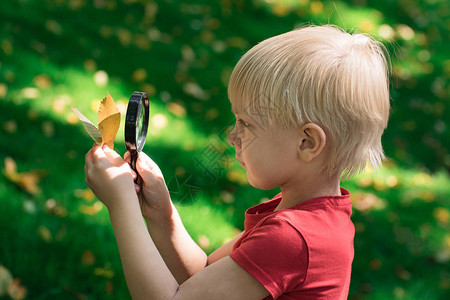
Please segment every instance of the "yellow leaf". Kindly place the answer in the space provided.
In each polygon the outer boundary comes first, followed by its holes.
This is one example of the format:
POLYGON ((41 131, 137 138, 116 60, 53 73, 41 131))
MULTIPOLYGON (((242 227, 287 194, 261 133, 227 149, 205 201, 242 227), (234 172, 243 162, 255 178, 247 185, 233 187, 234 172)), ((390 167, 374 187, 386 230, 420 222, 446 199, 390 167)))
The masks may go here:
POLYGON ((99 127, 96 126, 80 112, 75 108, 70 107, 80 120, 88 133, 98 145, 102 145, 106 144, 109 148, 113 149, 115 147, 113 143, 118 130, 120 126, 120 114, 119 110, 115 104, 113 99, 107 91, 107 96, 101 101, 98 112, 98 121, 99 127))
POLYGON ((111 115, 103 120, 103 121, 99 123, 99 129, 101 133, 102 139, 102 144, 106 144, 109 148, 113 149, 114 147, 114 140, 120 126, 120 113, 118 112, 115 114, 111 115))
POLYGON ((98 122, 99 124, 105 119, 110 116, 114 114, 119 113, 119 111, 115 104, 113 99, 110 95, 108 91, 107 92, 107 96, 101 101, 100 106, 98 112, 98 122))

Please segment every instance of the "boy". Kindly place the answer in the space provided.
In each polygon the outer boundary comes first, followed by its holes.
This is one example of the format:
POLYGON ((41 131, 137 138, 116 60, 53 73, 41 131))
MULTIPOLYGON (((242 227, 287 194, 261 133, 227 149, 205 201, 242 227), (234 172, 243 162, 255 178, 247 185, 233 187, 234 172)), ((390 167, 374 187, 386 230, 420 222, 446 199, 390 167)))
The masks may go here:
POLYGON ((137 169, 142 178, 142 185, 133 187, 133 173, 126 162, 129 158, 127 153, 124 160, 111 149, 94 146, 86 155, 86 182, 100 200, 107 206, 116 237, 126 279, 131 295, 137 299, 347 299, 353 255, 354 228, 350 219, 351 203, 348 192, 340 187, 340 177, 348 178, 368 165, 374 168, 384 159, 380 138, 387 125, 389 110, 388 73, 382 45, 366 35, 356 34, 351 35, 331 26, 319 26, 299 29, 265 40, 246 53, 238 63, 231 76, 229 86, 229 96, 236 119, 236 125, 229 137, 229 141, 236 149, 236 157, 246 171, 249 183, 256 188, 269 189, 280 187, 281 193, 272 200, 246 210, 245 231, 207 257, 185 230, 175 208, 172 204, 161 171, 149 157, 142 153, 137 162, 137 169), (148 231, 141 215, 147 221, 148 231))

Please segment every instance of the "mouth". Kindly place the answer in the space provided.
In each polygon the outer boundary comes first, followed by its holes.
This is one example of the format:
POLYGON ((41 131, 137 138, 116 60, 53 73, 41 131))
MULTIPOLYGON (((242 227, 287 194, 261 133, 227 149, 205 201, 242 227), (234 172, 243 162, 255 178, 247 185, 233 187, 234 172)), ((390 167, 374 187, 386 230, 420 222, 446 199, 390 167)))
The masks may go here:
POLYGON ((240 162, 241 167, 245 168, 245 163, 242 161, 236 156, 235 159, 240 162))

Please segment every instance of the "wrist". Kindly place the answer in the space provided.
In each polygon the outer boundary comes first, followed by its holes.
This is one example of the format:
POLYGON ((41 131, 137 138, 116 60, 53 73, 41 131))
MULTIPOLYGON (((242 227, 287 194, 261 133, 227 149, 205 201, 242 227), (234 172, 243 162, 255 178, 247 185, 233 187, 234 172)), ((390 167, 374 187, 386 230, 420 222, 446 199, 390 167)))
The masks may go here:
POLYGON ((178 213, 174 205, 170 202, 170 208, 164 213, 152 213, 142 214, 145 220, 149 229, 150 230, 154 230, 170 232, 174 230, 176 224, 179 217, 178 213))
POLYGON ((110 200, 106 206, 110 215, 115 213, 118 212, 122 212, 130 210, 134 210, 139 212, 140 215, 140 212, 139 201, 135 193, 122 193, 118 195, 114 197, 115 198, 110 200))

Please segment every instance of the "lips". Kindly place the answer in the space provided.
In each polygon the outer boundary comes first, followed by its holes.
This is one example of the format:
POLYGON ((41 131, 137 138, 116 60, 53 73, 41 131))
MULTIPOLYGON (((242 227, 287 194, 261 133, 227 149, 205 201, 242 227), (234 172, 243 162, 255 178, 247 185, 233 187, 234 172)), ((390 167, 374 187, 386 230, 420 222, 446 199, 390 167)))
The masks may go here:
POLYGON ((240 162, 241 167, 245 168, 245 163, 239 158, 238 157, 236 154, 235 159, 240 162))

